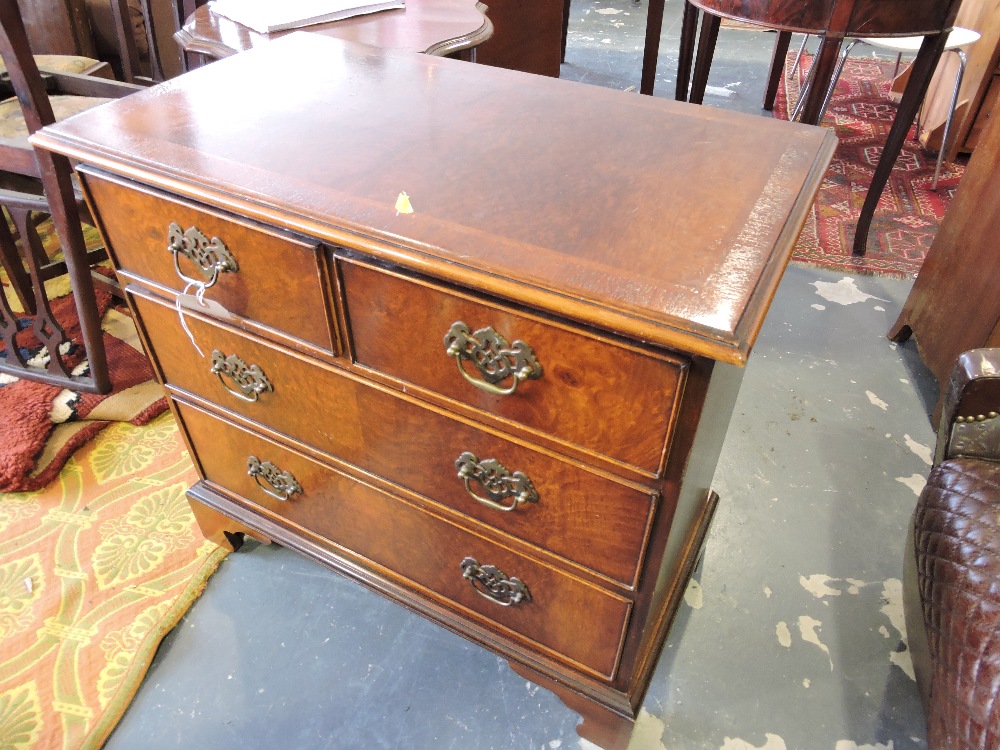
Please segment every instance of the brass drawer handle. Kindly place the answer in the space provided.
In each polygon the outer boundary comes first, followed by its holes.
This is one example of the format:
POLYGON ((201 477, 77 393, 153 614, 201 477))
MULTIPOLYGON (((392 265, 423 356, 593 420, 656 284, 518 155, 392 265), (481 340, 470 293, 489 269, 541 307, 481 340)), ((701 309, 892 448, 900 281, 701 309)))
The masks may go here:
POLYGON ((497 460, 492 458, 479 461, 475 455, 467 451, 462 453, 455 462, 458 477, 464 480, 466 492, 476 501, 490 508, 502 511, 513 511, 526 502, 538 503, 539 496, 530 479, 521 471, 510 472, 497 460), (484 497, 475 493, 470 486, 472 480, 479 482, 489 497, 484 497))
POLYGON ((194 226, 184 231, 176 222, 172 222, 167 229, 168 251, 172 253, 176 272, 186 284, 205 289, 212 287, 217 281, 220 273, 237 272, 239 268, 237 261, 220 239, 216 237, 210 239, 194 226), (193 262, 201 272, 205 281, 190 278, 181 271, 179 263, 179 255, 183 255, 193 262))
POLYGON ((480 565, 477 560, 471 557, 466 557, 461 564, 464 578, 468 580, 476 592, 482 596, 502 606, 510 606, 531 601, 531 596, 526 586, 522 581, 515 577, 508 578, 504 573, 494 566, 490 565, 480 565))
POLYGON ((217 375, 224 388, 233 395, 242 400, 250 402, 256 402, 261 394, 274 391, 272 384, 258 365, 248 365, 240 358, 234 354, 228 356, 216 348, 212 353, 212 362, 210 372, 217 375), (228 378, 235 384, 236 388, 231 388, 224 378, 228 378))
POLYGON ((302 487, 291 473, 281 470, 271 462, 261 460, 251 454, 247 461, 248 475, 252 476, 260 488, 269 495, 281 501, 289 500, 293 494, 303 492, 302 487))
POLYGON ((529 345, 517 339, 511 344, 491 327, 484 328, 471 333, 469 328, 462 320, 453 323, 444 339, 447 356, 455 357, 460 374, 474 386, 492 395, 508 395, 514 393, 519 383, 527 379, 536 379, 542 377, 542 368, 529 345), (463 366, 463 360, 468 360, 476 367, 483 379, 478 379, 470 375, 463 366), (508 378, 512 380, 509 386, 503 388, 499 384, 508 378))

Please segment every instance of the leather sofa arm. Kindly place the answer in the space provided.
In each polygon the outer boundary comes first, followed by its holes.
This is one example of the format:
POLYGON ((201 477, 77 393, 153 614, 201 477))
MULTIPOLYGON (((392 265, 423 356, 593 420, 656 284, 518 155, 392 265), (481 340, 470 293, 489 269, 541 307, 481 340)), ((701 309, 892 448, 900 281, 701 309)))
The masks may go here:
POLYGON ((1000 348, 981 348, 967 351, 960 355, 953 369, 943 404, 935 452, 935 465, 948 458, 960 456, 974 457, 1000 462, 1000 362, 1000 348))

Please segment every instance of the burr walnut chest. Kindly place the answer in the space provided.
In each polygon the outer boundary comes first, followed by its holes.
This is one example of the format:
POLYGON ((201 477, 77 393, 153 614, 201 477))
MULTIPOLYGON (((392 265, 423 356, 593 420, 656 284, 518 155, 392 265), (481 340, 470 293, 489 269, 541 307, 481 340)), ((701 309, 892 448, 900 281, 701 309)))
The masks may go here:
POLYGON ((579 733, 606 747, 624 746, 717 501, 710 485, 747 357, 831 155, 834 137, 824 130, 416 54, 386 52, 307 34, 295 34, 47 128, 33 142, 73 159, 145 343, 202 478, 188 493, 203 531, 222 544, 248 534, 287 545, 505 657, 519 673, 552 690, 585 718, 579 733))

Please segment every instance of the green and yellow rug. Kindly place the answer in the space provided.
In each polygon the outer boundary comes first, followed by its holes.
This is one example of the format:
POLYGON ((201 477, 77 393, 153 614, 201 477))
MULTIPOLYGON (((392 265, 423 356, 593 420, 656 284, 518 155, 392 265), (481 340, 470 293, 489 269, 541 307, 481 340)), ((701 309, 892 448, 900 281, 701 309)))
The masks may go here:
POLYGON ((193 603, 227 552, 202 537, 183 493, 197 478, 172 416, 168 412, 141 428, 125 423, 112 424, 69 460, 55 482, 38 492, 0 494, 0 747, 21 750, 99 748, 125 711, 145 673, 160 642, 193 603))

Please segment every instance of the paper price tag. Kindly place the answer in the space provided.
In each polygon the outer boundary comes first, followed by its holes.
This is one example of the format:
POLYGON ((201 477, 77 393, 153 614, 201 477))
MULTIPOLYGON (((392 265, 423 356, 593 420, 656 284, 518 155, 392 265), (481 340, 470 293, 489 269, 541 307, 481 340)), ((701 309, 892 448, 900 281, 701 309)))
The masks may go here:
POLYGON ((227 309, 217 302, 206 297, 199 298, 195 295, 182 293, 177 296, 177 306, 189 309, 224 320, 230 320, 232 316, 227 309))

